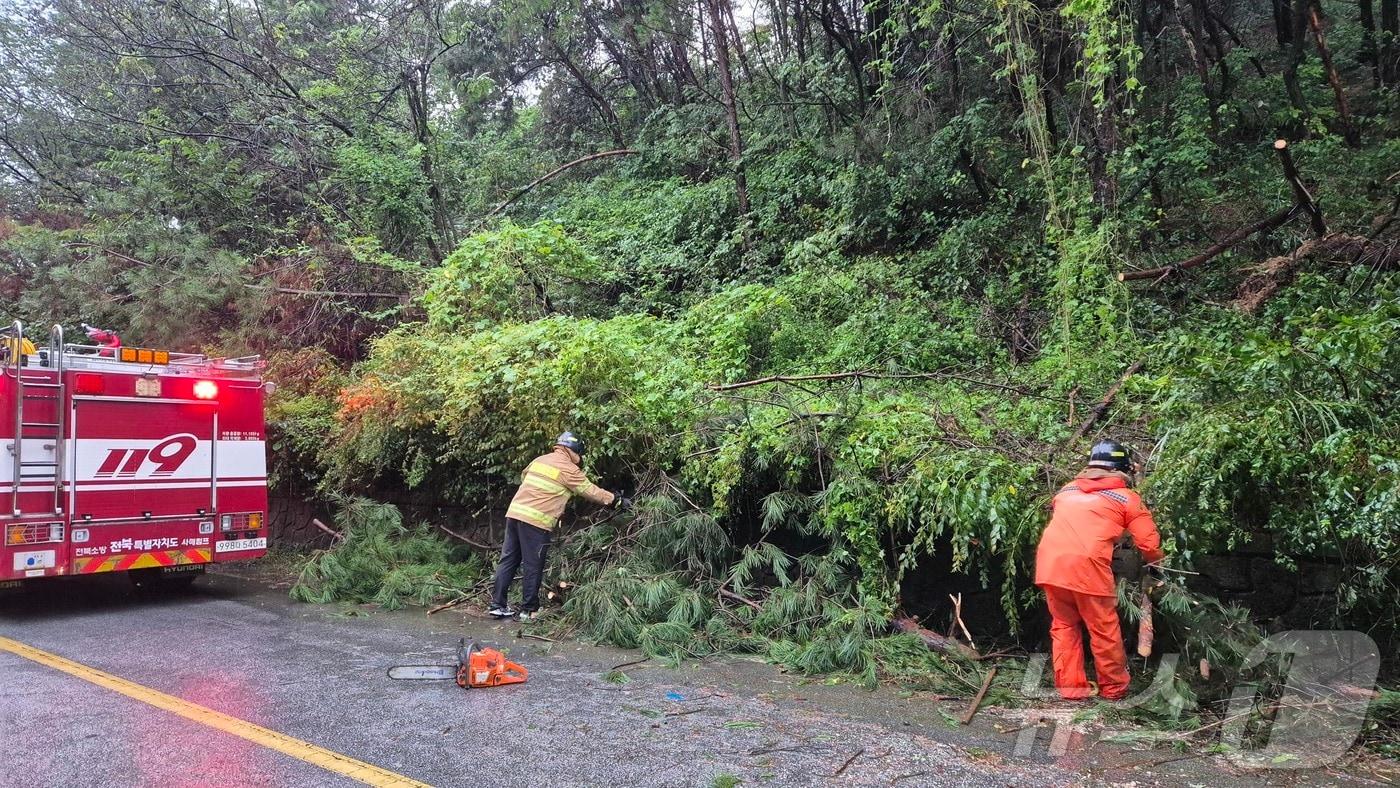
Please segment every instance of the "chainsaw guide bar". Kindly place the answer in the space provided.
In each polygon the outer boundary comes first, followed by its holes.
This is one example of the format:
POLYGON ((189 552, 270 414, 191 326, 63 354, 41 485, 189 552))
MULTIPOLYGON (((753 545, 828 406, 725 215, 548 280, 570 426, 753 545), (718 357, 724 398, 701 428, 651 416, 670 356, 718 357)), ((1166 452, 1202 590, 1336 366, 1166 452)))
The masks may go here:
POLYGON ((388 668, 388 678, 396 680, 453 680, 457 677, 458 666, 446 665, 418 665, 416 666, 396 666, 388 668))

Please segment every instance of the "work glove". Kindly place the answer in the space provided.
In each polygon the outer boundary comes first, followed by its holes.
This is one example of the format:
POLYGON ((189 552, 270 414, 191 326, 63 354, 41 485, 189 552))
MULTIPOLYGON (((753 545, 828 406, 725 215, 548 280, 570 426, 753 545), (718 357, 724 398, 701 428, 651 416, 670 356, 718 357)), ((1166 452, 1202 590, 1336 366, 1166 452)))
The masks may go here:
POLYGON ((625 496, 621 490, 614 491, 614 499, 612 503, 612 508, 621 511, 630 511, 633 507, 633 501, 625 496))

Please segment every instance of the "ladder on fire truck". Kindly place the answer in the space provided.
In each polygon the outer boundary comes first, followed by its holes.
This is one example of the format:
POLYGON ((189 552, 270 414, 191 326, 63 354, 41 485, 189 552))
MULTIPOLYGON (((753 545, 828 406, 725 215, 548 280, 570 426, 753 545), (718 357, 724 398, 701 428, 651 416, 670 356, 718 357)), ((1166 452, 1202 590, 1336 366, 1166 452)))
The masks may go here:
POLYGON ((25 514, 21 507, 21 484, 31 480, 51 481, 53 485, 52 506, 48 514, 62 515, 63 511, 63 466, 65 442, 64 365, 65 345, 62 325, 55 324, 50 331, 49 346, 39 353, 39 366, 54 375, 51 380, 47 374, 36 375, 28 373, 28 358, 23 351, 25 339, 22 321, 15 320, 3 340, 9 352, 2 371, 4 375, 14 380, 13 414, 14 439, 11 445, 13 468, 11 495, 11 514, 17 518, 25 514), (25 400, 53 402, 53 421, 25 421, 25 400), (25 459, 24 444, 25 439, 52 439, 52 459, 25 459))

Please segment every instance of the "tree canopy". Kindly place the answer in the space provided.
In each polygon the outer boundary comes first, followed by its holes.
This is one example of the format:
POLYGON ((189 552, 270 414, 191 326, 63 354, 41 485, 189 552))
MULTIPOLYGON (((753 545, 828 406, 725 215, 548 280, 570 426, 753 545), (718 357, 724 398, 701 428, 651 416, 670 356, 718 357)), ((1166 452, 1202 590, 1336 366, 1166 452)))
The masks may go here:
POLYGON ((1092 437, 1109 432, 1139 448, 1169 544, 1182 559, 1251 545, 1289 566, 1308 561, 1336 569, 1337 604, 1316 617, 1393 633, 1400 568, 1400 320, 1394 272, 1400 259, 1400 29, 1395 0, 1007 0, 961 3, 944 0, 519 0, 515 2, 344 0, 19 0, 0 13, 0 289, 8 312, 27 320, 110 325, 152 344, 266 353, 283 388, 270 404, 281 481, 319 490, 488 509, 508 496, 520 467, 564 426, 588 435, 600 478, 657 493, 643 534, 601 529, 580 543, 597 584, 574 603, 609 638, 665 644, 788 634, 782 657, 797 665, 849 664, 861 650, 849 640, 903 602, 913 577, 935 565, 997 590, 997 608, 1012 621, 1027 607, 1027 568, 1049 495, 1072 474, 1092 437), (605 548, 606 537, 638 546, 627 563, 605 548))

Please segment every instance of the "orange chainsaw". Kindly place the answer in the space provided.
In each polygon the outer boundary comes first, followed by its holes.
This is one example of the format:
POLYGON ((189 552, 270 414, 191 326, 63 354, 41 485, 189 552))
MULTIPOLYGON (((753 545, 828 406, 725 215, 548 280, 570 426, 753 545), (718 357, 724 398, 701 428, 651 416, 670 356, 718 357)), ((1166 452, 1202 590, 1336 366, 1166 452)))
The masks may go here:
POLYGON ((464 638, 459 641, 457 665, 412 665, 391 667, 388 671, 389 678, 397 680, 443 680, 452 679, 463 688, 491 687, 523 683, 527 680, 528 672, 525 667, 508 660, 503 653, 496 649, 483 647, 474 642, 468 644, 464 638))

